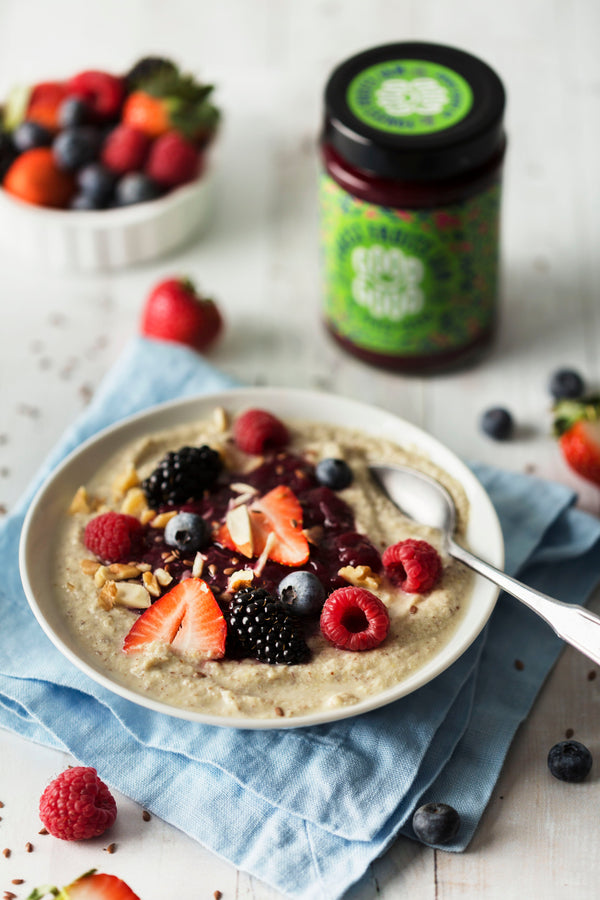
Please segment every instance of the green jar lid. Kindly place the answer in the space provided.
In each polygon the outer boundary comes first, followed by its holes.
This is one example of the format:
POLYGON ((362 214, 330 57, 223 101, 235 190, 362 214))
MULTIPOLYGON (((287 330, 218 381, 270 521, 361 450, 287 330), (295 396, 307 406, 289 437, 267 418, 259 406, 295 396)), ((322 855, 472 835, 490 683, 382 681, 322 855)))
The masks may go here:
POLYGON ((460 49, 429 43, 412 42, 391 44, 367 50, 341 63, 332 74, 325 88, 325 117, 323 137, 351 165, 379 176, 404 180, 435 180, 463 174, 484 164, 504 148, 505 140, 503 120, 505 104, 505 92, 499 77, 486 63, 460 49))

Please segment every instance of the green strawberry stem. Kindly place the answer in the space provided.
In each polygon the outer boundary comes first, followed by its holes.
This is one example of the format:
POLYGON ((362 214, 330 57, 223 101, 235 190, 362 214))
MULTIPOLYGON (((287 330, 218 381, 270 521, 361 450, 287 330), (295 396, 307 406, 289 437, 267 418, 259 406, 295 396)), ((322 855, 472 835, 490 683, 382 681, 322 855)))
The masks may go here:
POLYGON ((554 418, 553 433, 557 438, 564 434, 578 421, 596 422, 600 420, 600 394, 595 394, 579 399, 566 399, 558 401, 553 408, 554 418))

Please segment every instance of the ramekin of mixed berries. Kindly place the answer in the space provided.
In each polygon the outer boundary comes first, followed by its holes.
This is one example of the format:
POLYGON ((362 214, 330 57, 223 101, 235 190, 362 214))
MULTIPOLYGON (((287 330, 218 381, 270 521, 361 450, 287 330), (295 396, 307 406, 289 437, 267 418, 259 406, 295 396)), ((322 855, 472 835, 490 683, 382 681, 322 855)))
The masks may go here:
POLYGON ((123 75, 89 68, 61 80, 41 82, 12 90, 0 112, 0 221, 4 244, 21 256, 29 256, 58 268, 110 268, 143 261, 175 248, 204 222, 208 211, 207 192, 210 170, 210 157, 220 119, 220 111, 212 102, 213 87, 180 70, 173 61, 160 57, 144 57, 123 75))

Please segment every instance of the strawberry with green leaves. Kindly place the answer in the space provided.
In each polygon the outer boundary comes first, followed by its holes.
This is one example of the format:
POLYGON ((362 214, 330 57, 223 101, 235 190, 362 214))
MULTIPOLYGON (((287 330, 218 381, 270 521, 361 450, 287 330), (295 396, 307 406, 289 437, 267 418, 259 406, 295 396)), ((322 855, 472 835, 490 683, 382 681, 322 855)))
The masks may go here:
POLYGON ((593 395, 586 398, 561 400, 554 407, 554 433, 558 440, 563 455, 569 467, 582 477, 600 487, 600 395, 593 395))
POLYGON ((170 131, 176 131, 197 145, 204 146, 209 143, 216 130, 220 115, 218 110, 209 100, 214 86, 200 84, 191 76, 182 74, 178 71, 163 70, 144 81, 138 82, 137 88, 126 98, 122 112, 122 122, 145 133, 152 138, 156 138, 170 131))
POLYGON ((113 875, 98 872, 93 868, 70 884, 61 888, 51 885, 35 888, 29 895, 27 900, 42 900, 48 896, 64 900, 140 900, 139 896, 121 879, 113 875))

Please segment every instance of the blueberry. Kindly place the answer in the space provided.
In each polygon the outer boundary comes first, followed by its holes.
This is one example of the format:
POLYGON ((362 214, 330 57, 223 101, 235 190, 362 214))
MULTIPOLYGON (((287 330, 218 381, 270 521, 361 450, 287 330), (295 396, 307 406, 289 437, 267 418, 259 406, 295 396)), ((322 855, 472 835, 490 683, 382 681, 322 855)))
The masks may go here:
POLYGON ((352 471, 346 462, 341 459, 329 458, 325 458, 318 463, 315 470, 317 479, 319 483, 328 487, 333 490, 341 490, 347 487, 352 483, 353 477, 352 471))
POLYGON ((555 399, 561 399, 565 398, 574 399, 582 396, 585 388, 584 382, 581 376, 577 371, 570 369, 559 369, 553 373, 550 379, 548 387, 551 394, 555 399))
POLYGON ((69 207, 70 209, 78 211, 90 211, 97 210, 102 208, 102 204, 97 202, 92 196, 83 192, 79 192, 74 195, 70 202, 69 207))
POLYGON ((112 194, 115 183, 115 177, 113 173, 99 162, 93 162, 81 168, 77 175, 77 183, 82 193, 96 202, 96 208, 100 207, 108 202, 112 194))
POLYGON ((444 803, 427 803, 416 810, 413 816, 412 825, 416 837, 426 844, 435 845, 447 843, 455 837, 460 827, 460 816, 454 808, 444 803))
POLYGON ((552 775, 560 780, 573 783, 583 781, 589 773, 592 765, 592 756, 589 750, 580 742, 572 740, 567 740, 558 743, 551 748, 548 755, 548 766, 552 775))
POLYGON ((69 171, 78 169, 91 162, 96 158, 100 148, 100 134, 96 129, 84 126, 78 126, 63 130, 55 138, 53 144, 53 152, 56 163, 62 169, 69 171))
POLYGON ((487 410, 483 413, 480 420, 480 424, 482 431, 490 437, 496 440, 504 440, 509 438, 513 434, 514 424, 512 416, 506 409, 499 407, 495 407, 487 410))
POLYGON ((298 570, 290 573, 281 581, 278 587, 278 593, 281 604, 290 611, 299 616, 314 616, 319 615, 325 601, 325 590, 321 582, 314 573, 298 570))
POLYGON ((66 98, 61 104, 58 111, 58 118, 61 129, 88 124, 92 115, 89 107, 83 99, 79 97, 72 96, 66 98))
POLYGON ((126 206, 149 201, 157 198, 160 194, 160 190, 157 184, 147 176, 139 172, 134 172, 124 175, 117 183, 115 193, 115 206, 126 206))
POLYGON ((26 120, 21 123, 14 131, 12 136, 13 144, 19 153, 38 147, 50 146, 53 139, 52 133, 46 128, 34 121, 26 120))
POLYGON ((169 520, 165 528, 164 537, 166 544, 185 552, 193 553, 206 547, 210 540, 211 534, 210 527, 204 518, 194 513, 181 512, 169 520))

